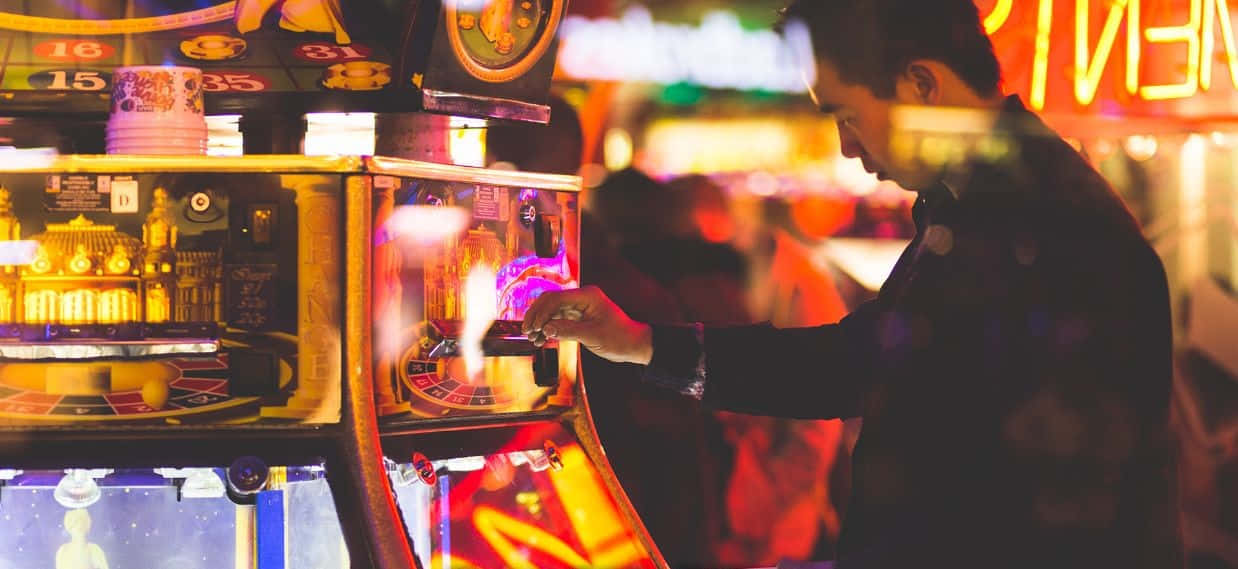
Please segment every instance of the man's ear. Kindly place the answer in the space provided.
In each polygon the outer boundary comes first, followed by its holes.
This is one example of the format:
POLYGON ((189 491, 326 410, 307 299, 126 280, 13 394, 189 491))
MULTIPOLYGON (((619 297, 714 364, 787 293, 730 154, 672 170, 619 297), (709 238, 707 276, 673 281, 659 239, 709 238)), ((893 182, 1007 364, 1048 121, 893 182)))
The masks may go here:
POLYGON ((942 95, 942 80, 938 63, 924 60, 915 60, 908 63, 898 81, 897 87, 899 98, 908 103, 923 105, 936 105, 941 103, 942 95))

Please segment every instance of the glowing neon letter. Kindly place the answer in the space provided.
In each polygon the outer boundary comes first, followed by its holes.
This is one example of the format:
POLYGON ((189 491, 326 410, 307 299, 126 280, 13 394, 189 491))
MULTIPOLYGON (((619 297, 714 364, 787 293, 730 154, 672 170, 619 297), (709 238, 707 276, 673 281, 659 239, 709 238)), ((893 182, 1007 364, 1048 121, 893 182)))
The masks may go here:
POLYGON ((543 529, 509 516, 493 508, 486 506, 477 506, 472 517, 474 525, 483 538, 498 554, 510 569, 538 569, 528 558, 530 548, 539 551, 575 569, 586 569, 592 565, 568 544, 558 537, 543 529))
POLYGON ((1040 111, 1044 108, 1046 92, 1047 70, 1050 47, 1050 35, 1052 27, 1053 5, 1053 0, 1041 0, 1038 13, 1037 30, 1035 41, 1035 53, 1032 72, 1030 102, 1034 110, 1040 111))
POLYGON ((1090 0, 1076 0, 1075 90, 1076 101, 1082 105, 1089 105, 1095 97, 1099 82, 1116 38, 1118 29, 1122 19, 1122 10, 1126 9, 1127 27, 1127 47, 1126 90, 1133 95, 1138 93, 1140 49, 1139 21, 1140 15, 1140 0, 1114 0, 1111 6, 1098 41, 1095 54, 1089 62, 1089 13, 1091 4, 1090 0))
POLYGON ((1202 45, 1200 56, 1199 84, 1201 89, 1206 91, 1210 88, 1213 63, 1212 57, 1214 49, 1215 38, 1214 33, 1214 22, 1219 21, 1221 30, 1221 37, 1224 44, 1227 63, 1233 85, 1238 89, 1238 58, 1235 54, 1235 44, 1233 31, 1228 9, 1227 0, 1204 0, 1201 40, 1202 45))
POLYGON ((1148 85, 1141 88, 1140 93, 1143 98, 1149 100, 1159 100, 1189 97, 1197 93, 1199 85, 1201 0, 1190 0, 1190 14, 1188 22, 1183 25, 1159 27, 1150 27, 1145 30, 1145 37, 1151 43, 1185 42, 1187 46, 1187 72, 1185 82, 1166 85, 1148 85))
POLYGON ((1011 11, 1013 0, 997 0, 996 4, 988 16, 983 19, 983 26, 986 34, 992 34, 1002 26, 1008 18, 1011 11))

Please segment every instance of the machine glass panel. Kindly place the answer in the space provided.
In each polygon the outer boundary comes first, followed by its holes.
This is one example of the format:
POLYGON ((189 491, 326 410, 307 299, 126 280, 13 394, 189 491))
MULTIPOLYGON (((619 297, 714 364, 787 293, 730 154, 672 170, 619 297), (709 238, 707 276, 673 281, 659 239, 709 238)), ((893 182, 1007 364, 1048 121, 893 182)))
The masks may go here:
POLYGON ((461 417, 527 412, 570 405, 577 363, 575 345, 535 347, 520 333, 520 322, 532 300, 543 292, 578 287, 578 195, 572 191, 557 191, 515 182, 497 183, 375 176, 374 180, 373 245, 374 375, 381 414, 428 418, 461 417))
POLYGON ((633 568, 654 567, 649 554, 607 490, 598 469, 574 436, 553 422, 522 428, 502 450, 490 454, 430 460, 416 454, 407 462, 391 465, 392 485, 411 540, 422 567, 535 567, 546 569, 581 567, 633 568))
POLYGON ((99 569, 133 567, 159 567, 181 569, 213 569, 223 567, 294 567, 341 569, 348 567, 348 557, 335 509, 321 466, 270 468, 260 488, 239 488, 230 482, 228 468, 185 468, 0 471, 5 483, 0 489, 0 526, 0 568, 99 569))
POLYGON ((188 424, 338 422, 340 400, 341 236, 341 175, 241 173, 126 173, 114 170, 103 173, 65 172, 4 174, 0 183, 0 423, 21 425, 118 423, 123 422, 188 424))

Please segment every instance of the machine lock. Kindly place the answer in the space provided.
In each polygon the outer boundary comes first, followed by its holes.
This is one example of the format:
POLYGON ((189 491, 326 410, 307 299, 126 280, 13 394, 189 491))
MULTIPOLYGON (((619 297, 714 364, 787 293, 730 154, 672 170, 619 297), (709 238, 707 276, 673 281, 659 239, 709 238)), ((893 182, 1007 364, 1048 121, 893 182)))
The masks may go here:
POLYGON ((559 380, 559 364, 558 349, 544 347, 537 350, 533 355, 533 367, 535 384, 540 387, 557 387, 559 380))
POLYGON ((562 221, 558 215, 537 214, 534 221, 534 243, 537 256, 541 258, 553 258, 557 256, 562 242, 562 221))

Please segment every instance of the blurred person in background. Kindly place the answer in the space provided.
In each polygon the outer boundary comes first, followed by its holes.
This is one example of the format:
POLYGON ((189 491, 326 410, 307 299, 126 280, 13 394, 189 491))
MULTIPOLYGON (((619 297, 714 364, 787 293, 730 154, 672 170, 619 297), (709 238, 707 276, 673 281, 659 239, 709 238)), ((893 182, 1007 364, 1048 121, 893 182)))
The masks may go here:
POLYGON ((625 259, 666 287, 676 298, 685 318, 695 321, 707 321, 717 325, 750 323, 751 318, 746 306, 745 290, 748 273, 747 259, 722 236, 729 235, 730 214, 723 191, 703 176, 681 177, 663 185, 634 170, 630 169, 616 174, 595 191, 590 201, 590 208, 625 259))
MULTIPOLYGON (((726 522, 716 549, 721 567, 747 567, 773 564, 784 559, 806 560, 831 555, 838 536, 840 520, 835 501, 836 464, 847 465, 840 421, 808 421, 715 411, 726 445, 729 466, 722 473, 726 522)), ((701 175, 689 175, 671 181, 668 186, 685 200, 686 213, 700 238, 716 247, 732 242, 747 245, 742 253, 748 265, 746 291, 735 290, 736 281, 719 282, 707 279, 683 279, 681 297, 689 299, 688 320, 710 323, 691 314, 710 312, 707 303, 718 301, 717 294, 701 295, 699 290, 719 290, 737 306, 748 305, 747 317, 754 321, 768 321, 777 326, 811 326, 837 322, 847 312, 831 278, 812 263, 809 244, 832 233, 845 223, 847 216, 820 215, 822 200, 802 197, 789 207, 785 199, 761 200, 756 212, 745 212, 742 206, 733 208, 730 196, 718 185, 701 175), (760 236, 743 238, 732 210, 750 215, 756 219, 760 236), (790 216, 792 208, 807 205, 795 210, 807 215, 790 216)), ((842 202, 833 212, 842 211, 850 205, 842 202)))
MULTIPOLYGON (((615 471, 669 565, 678 569, 751 565, 746 558, 733 565, 719 556, 718 543, 727 532, 721 490, 731 456, 717 419, 697 402, 637 380, 641 370, 636 366, 606 369, 607 362, 590 354, 585 361, 595 361, 595 372, 586 371, 595 423, 615 471)), ((659 294, 633 294, 630 285, 609 275, 585 282, 615 293, 639 312, 655 312, 648 320, 667 322, 683 319, 736 324, 749 322, 743 295, 746 266, 743 258, 730 246, 703 240, 692 217, 691 193, 655 181, 634 168, 615 172, 590 193, 589 213, 602 246, 611 247, 618 264, 653 282, 659 294), (653 301, 666 307, 651 311, 653 301)))
POLYGON ((549 100, 550 118, 546 125, 510 122, 495 122, 488 126, 486 133, 487 164, 494 168, 498 164, 505 164, 517 170, 523 171, 567 175, 577 175, 581 165, 584 143, 584 136, 579 116, 574 108, 561 96, 552 93, 549 100))
POLYGON ((860 306, 837 324, 813 327, 650 325, 632 319, 595 288, 548 293, 535 301, 525 318, 524 329, 536 344, 548 338, 573 339, 599 356, 643 366, 641 379, 726 409, 754 414, 804 418, 864 417, 865 424, 853 456, 853 484, 836 565, 849 569, 928 566, 1060 568, 1127 567, 1165 568, 1182 566, 1174 461, 1168 427, 1172 335, 1165 270, 1134 219, 1102 177, 1014 96, 1002 96, 1000 67, 972 0, 796 0, 786 15, 807 25, 818 60, 813 99, 837 120, 843 156, 860 159, 867 170, 919 194, 912 212, 917 232, 875 299, 860 306), (896 107, 923 112, 964 108, 977 130, 918 139, 912 125, 894 122, 896 107), (996 140, 1005 152, 979 152, 996 140))

